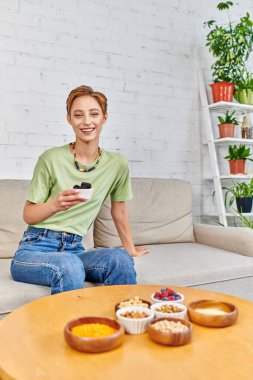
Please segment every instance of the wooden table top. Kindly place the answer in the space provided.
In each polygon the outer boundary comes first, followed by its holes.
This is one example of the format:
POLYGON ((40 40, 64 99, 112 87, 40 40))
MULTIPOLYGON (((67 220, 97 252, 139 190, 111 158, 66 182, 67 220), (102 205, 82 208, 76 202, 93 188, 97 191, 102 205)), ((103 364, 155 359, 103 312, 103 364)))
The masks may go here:
POLYGON ((50 380, 154 380, 167 380, 171 378, 178 380, 224 380, 253 379, 253 331, 252 327, 253 307, 253 302, 219 293, 192 288, 177 287, 172 285, 139 285, 127 286, 120 286, 96 287, 63 293, 39 299, 16 310, 0 322, 0 380, 33 380, 37 379, 50 380), (171 347, 159 345, 150 340, 147 333, 140 335, 125 335, 123 344, 115 350, 99 354, 81 353, 70 348, 64 340, 63 330, 65 325, 69 320, 82 316, 105 316, 114 318, 114 304, 120 301, 137 295, 144 299, 149 300, 152 293, 166 286, 171 287, 185 295, 185 304, 201 299, 213 299, 230 302, 238 306, 239 314, 237 322, 232 326, 224 328, 207 328, 193 324, 193 332, 192 341, 185 346, 171 347))

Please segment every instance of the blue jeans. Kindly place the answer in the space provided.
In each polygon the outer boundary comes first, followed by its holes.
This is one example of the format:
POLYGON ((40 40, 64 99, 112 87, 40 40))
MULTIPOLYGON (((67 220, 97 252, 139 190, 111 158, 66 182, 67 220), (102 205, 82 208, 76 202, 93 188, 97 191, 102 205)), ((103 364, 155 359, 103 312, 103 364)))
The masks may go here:
POLYGON ((16 281, 47 286, 51 286, 51 294, 77 289, 83 288, 85 279, 88 282, 101 283, 105 285, 128 284, 136 284, 136 275, 133 258, 124 250, 117 248, 109 248, 86 251, 81 242, 82 236, 64 232, 58 232, 46 229, 32 227, 28 227, 19 245, 11 264, 11 273, 14 280, 16 281))

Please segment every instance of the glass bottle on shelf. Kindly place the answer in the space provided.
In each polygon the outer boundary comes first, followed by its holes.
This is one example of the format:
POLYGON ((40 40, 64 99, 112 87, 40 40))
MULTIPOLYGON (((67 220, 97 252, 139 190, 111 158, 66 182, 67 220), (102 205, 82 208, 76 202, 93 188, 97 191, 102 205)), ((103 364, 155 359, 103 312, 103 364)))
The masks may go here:
POLYGON ((248 116, 243 116, 243 120, 241 126, 241 134, 242 138, 249 139, 253 139, 253 129, 251 123, 251 122, 248 116))

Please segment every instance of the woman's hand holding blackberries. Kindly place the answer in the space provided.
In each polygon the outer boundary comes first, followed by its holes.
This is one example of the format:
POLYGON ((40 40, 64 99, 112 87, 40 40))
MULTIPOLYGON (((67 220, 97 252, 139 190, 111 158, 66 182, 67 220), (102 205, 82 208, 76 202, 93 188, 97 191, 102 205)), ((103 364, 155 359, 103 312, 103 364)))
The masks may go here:
POLYGON ((62 191, 54 201, 56 210, 56 212, 63 211, 65 211, 77 204, 87 201, 80 196, 80 191, 77 189, 68 189, 63 191, 62 191))

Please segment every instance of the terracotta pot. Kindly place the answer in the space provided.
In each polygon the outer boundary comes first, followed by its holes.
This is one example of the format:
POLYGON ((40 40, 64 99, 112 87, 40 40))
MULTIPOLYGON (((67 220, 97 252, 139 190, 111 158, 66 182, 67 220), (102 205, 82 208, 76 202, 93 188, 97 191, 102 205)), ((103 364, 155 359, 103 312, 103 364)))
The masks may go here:
POLYGON ((229 124, 223 123, 218 125, 219 128, 220 138, 231 137, 233 138, 234 136, 235 129, 235 125, 233 124, 229 124))
POLYGON ((232 102, 234 89, 234 84, 227 82, 218 82, 210 85, 212 89, 213 101, 214 102, 223 101, 232 102))
POLYGON ((243 90, 239 90, 237 96, 239 104, 240 103, 244 104, 253 105, 253 91, 249 89, 245 89, 243 90))
POLYGON ((230 174, 245 174, 245 169, 246 159, 239 159, 237 160, 229 160, 230 172, 230 174))

